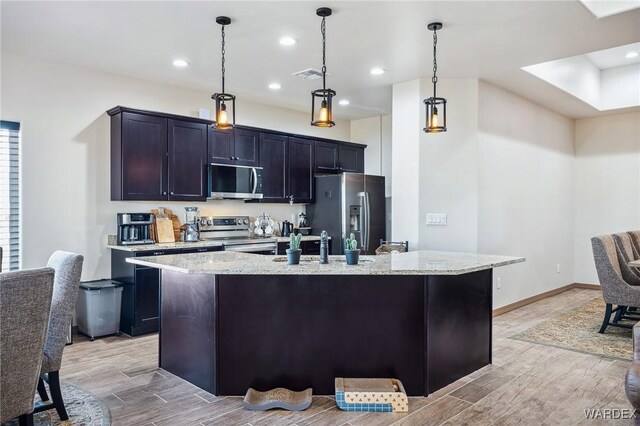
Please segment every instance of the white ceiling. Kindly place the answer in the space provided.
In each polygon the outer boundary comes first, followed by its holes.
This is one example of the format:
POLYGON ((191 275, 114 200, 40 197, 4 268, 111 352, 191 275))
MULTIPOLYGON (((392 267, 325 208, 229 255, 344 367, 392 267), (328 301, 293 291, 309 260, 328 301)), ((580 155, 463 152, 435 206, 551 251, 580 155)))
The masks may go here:
POLYGON ((634 43, 628 45, 616 47, 595 52, 588 53, 585 55, 595 66, 601 70, 609 69, 617 67, 640 63, 640 43, 634 43), (627 58, 626 55, 630 52, 634 52, 638 53, 638 56, 631 58, 627 58))
POLYGON ((426 24, 437 19, 446 25, 439 33, 438 60, 440 78, 480 78, 536 101, 570 117, 581 117, 599 114, 595 108, 520 69, 525 66, 628 44, 640 41, 640 9, 597 20, 579 1, 536 1, 407 2, 397 1, 305 1, 273 2, 269 1, 65 2, 1 2, 2 51, 15 51, 101 70, 213 92, 220 89, 220 27, 214 22, 217 15, 227 15, 234 21, 227 29, 227 90, 237 95, 240 109, 242 98, 302 110, 309 109, 311 90, 318 88, 318 81, 303 81, 290 76, 293 72, 321 66, 320 18, 315 15, 315 8, 322 6, 334 7, 334 15, 327 19, 327 47, 328 85, 338 92, 337 99, 348 98, 352 103, 347 107, 336 107, 336 118, 361 118, 391 111, 391 84, 420 77, 429 77, 432 69, 432 34, 426 30, 426 24), (296 46, 286 48, 279 45, 278 38, 289 34, 299 40, 296 46), (171 63, 174 58, 183 58, 191 62, 187 69, 176 69, 171 63), (375 66, 385 68, 387 72, 381 76, 371 76, 368 70, 375 66), (279 82, 283 88, 275 93, 266 87, 270 82, 279 82))

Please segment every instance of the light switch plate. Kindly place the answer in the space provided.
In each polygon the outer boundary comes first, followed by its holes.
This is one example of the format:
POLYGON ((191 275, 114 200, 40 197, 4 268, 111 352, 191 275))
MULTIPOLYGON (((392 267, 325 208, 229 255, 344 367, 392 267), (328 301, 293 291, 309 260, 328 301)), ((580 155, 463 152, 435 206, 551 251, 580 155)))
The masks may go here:
POLYGON ((442 213, 427 213, 426 224, 429 226, 446 226, 447 222, 447 215, 442 213))

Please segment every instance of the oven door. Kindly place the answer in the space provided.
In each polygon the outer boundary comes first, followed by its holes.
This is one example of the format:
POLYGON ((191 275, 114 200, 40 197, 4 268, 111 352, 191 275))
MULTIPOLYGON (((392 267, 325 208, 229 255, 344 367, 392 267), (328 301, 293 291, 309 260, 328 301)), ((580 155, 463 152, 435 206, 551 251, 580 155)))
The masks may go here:
POLYGON ((225 251, 233 251, 238 252, 259 254, 268 255, 275 255, 277 251, 277 243, 258 243, 254 244, 249 244, 227 245, 223 246, 225 251))
POLYGON ((259 199, 263 198, 262 189, 262 167, 253 167, 229 165, 211 164, 209 167, 209 199, 259 199))

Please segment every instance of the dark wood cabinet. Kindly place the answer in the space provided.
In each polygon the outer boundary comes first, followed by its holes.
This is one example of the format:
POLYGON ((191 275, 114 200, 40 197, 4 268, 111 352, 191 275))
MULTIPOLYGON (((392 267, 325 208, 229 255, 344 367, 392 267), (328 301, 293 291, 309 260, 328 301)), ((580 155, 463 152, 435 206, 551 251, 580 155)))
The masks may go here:
POLYGON ((234 164, 234 145, 233 132, 230 130, 217 130, 209 127, 208 142, 208 163, 227 164, 234 164))
POLYGON ((112 249, 111 256, 111 273, 112 279, 123 283, 123 289, 121 307, 120 331, 131 336, 137 336, 158 331, 159 321, 160 287, 161 276, 158 269, 127 263, 126 259, 130 257, 149 256, 158 256, 174 254, 216 251, 222 250, 222 246, 211 246, 209 247, 188 247, 180 249, 148 250, 133 252, 112 249))
POLYGON ((234 132, 234 149, 235 165, 252 166, 259 166, 260 162, 259 133, 255 131, 236 129, 234 132))
POLYGON ((260 138, 260 164, 263 168, 262 176, 263 182, 263 201, 285 201, 290 194, 288 190, 288 178, 287 174, 288 168, 288 148, 289 138, 286 136, 268 133, 261 133, 260 138))
POLYGON ((202 123, 187 122, 170 119, 168 123, 168 184, 169 190, 168 201, 205 201, 207 196, 207 125, 202 123))
MULTIPOLYGON (((302 255, 320 255, 320 239, 316 240, 312 240, 302 241, 301 244, 302 255)), ((277 247, 277 255, 286 255, 286 251, 289 247, 289 242, 278 242, 277 247)), ((331 254, 331 244, 328 245, 329 250, 329 254, 331 254)))
POLYGON ((111 115, 111 200, 205 201, 207 196, 207 123, 198 119, 176 118, 143 113, 121 107, 117 107, 107 112, 111 115))
POLYGON ((289 165, 288 170, 289 192, 289 196, 292 197, 294 202, 301 203, 313 203, 314 193, 314 142, 310 140, 301 138, 289 137, 289 165))
POLYGON ((316 141, 315 144, 316 166, 315 168, 317 173, 339 173, 339 165, 338 161, 339 153, 339 146, 337 143, 316 141))
POLYGON ((259 166, 260 160, 259 137, 259 133, 255 131, 239 129, 227 130, 217 130, 210 127, 208 148, 209 150, 209 163, 242 165, 245 166, 259 166))
POLYGON ((340 144, 338 149, 339 167, 340 172, 351 172, 364 173, 364 148, 340 144))
POLYGON ((167 200, 167 120, 163 118, 124 112, 117 120, 112 121, 112 145, 112 168, 111 172, 112 184, 112 200, 167 200))
POLYGON ((316 165, 315 169, 317 173, 334 173, 351 172, 364 173, 364 148, 360 146, 321 141, 316 141, 316 165))

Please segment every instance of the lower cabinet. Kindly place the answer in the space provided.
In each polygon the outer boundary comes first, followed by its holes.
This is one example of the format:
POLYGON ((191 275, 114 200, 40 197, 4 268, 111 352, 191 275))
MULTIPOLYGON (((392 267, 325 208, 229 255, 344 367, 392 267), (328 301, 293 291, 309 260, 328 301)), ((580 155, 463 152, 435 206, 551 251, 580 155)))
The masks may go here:
POLYGON ((214 251, 221 251, 222 247, 192 247, 188 248, 164 250, 155 250, 132 252, 113 249, 111 253, 111 271, 112 279, 122 282, 123 286, 120 325, 120 331, 132 337, 155 332, 159 330, 160 302, 160 283, 161 277, 158 269, 127 263, 126 259, 130 257, 153 256, 214 251))

